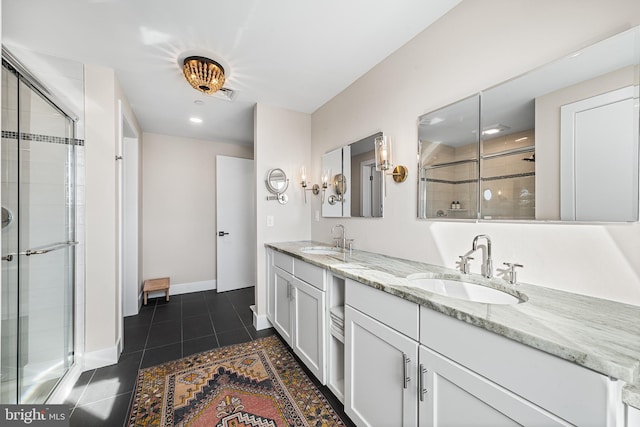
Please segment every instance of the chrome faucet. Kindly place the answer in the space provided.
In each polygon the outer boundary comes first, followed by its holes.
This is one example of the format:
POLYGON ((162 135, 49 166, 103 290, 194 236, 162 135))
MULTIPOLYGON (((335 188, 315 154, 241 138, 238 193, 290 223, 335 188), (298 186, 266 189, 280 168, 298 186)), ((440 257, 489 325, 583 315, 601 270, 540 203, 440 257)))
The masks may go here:
MULTIPOLYGON (((342 243, 341 247, 343 248, 346 248, 346 234, 344 226, 341 224, 337 224, 332 227, 331 232, 333 234, 335 230, 335 229, 339 227, 342 231, 342 243)), ((340 247, 340 246, 339 242, 337 242, 339 247, 340 247)))
POLYGON ((493 270, 491 254, 491 240, 489 236, 484 234, 475 236, 472 246, 472 251, 476 251, 478 248, 478 240, 483 238, 487 241, 486 248, 486 255, 483 250, 483 257, 484 277, 489 278, 493 277, 493 270))

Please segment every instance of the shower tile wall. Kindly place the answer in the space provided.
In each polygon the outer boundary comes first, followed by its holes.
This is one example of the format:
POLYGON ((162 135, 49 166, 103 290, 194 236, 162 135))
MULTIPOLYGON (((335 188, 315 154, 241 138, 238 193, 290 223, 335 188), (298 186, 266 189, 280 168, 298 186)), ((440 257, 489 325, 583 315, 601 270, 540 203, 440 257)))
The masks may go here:
MULTIPOLYGON (((76 162, 75 186, 76 198, 79 205, 77 216, 76 240, 84 241, 84 149, 82 140, 71 141, 67 121, 45 101, 26 90, 21 90, 21 117, 20 130, 23 140, 20 149, 22 169, 21 174, 21 250, 69 240, 63 231, 70 226, 66 214, 66 204, 75 202, 68 196, 65 186, 70 182, 66 174, 71 162, 76 162), (75 160, 69 144, 78 143, 75 160)), ((64 341, 64 331, 73 328, 73 317, 59 307, 68 305, 73 299, 69 292, 53 287, 51 283, 65 283, 71 273, 64 267, 72 250, 63 249, 41 256, 21 257, 21 287, 20 303, 23 331, 30 330, 22 336, 21 350, 26 354, 20 361, 24 366, 22 389, 29 386, 30 381, 40 382, 58 378, 65 368, 59 361, 64 360, 66 350, 59 344, 64 341)), ((9 111, 4 106, 17 105, 17 82, 7 73, 3 73, 2 150, 2 204, 16 214, 18 201, 17 180, 18 161, 17 138, 18 125, 16 111, 9 111)), ((16 344, 17 287, 2 286, 2 382, 15 381, 17 372, 16 344)), ((76 277, 76 314, 84 311, 84 273, 78 273, 76 277)), ((76 246, 76 271, 84 272, 84 243, 76 246)), ((10 385, 2 387, 2 402, 14 401, 10 385)), ((17 252, 17 233, 12 233, 11 250, 4 248, 3 252, 17 252)), ((5 276, 14 273, 18 263, 13 262, 4 270, 5 276)), ((83 327, 79 324, 74 337, 83 341, 83 327)), ((4 229, 3 234, 10 230, 4 229)))
MULTIPOLYGON (((433 217, 438 216, 438 211, 442 211, 442 215, 453 218, 475 218, 475 212, 477 204, 477 163, 471 162, 429 170, 426 176, 428 180, 427 202, 428 216, 433 217), (451 205, 454 200, 460 202, 460 209, 452 209, 451 205)), ((443 144, 434 144, 428 148, 433 150, 429 156, 429 164, 440 164, 457 161, 477 158, 477 149, 475 143, 459 147, 454 147, 443 144)))
MULTIPOLYGON (((495 158, 484 159, 482 163, 482 185, 481 194, 488 189, 492 194, 491 200, 482 199, 482 213, 483 217, 518 219, 533 219, 535 215, 535 162, 522 160, 534 154, 532 152, 521 153, 495 158), (511 177, 509 178, 493 179, 499 177, 511 177)), ((535 145, 535 134, 533 130, 529 130, 483 141, 483 156, 491 154, 535 145)))
MULTIPOLYGON (((492 191, 492 200, 482 200, 482 217, 521 219, 533 218, 535 214, 535 162, 524 162, 522 158, 529 157, 532 153, 522 153, 482 160, 482 193, 486 188, 492 191), (511 178, 502 179, 505 175, 511 178)), ((426 176, 429 180, 426 197, 427 201, 427 217, 437 217, 440 210, 444 216, 455 218, 475 218, 477 205, 477 164, 472 162, 429 170, 426 176), (452 201, 460 201, 460 209, 451 209, 452 201)), ((483 156, 534 145, 535 135, 533 129, 483 141, 483 156)), ((477 144, 473 143, 458 147, 454 147, 441 144, 429 146, 429 164, 437 164, 477 158, 477 144)))
MULTIPOLYGON (((2 402, 15 402, 16 396, 15 388, 17 383, 18 369, 17 347, 18 337, 17 333, 18 311, 18 290, 17 286, 6 286, 17 279, 17 263, 4 263, 2 271, 1 320, 2 328, 1 332, 2 340, 0 344, 2 373, 0 386, 2 402)), ((15 231, 18 199, 17 183, 18 155, 16 140, 12 138, 6 138, 3 131, 2 140, 2 160, 1 169, 3 186, 2 191, 2 206, 8 209, 15 219, 2 229, 3 253, 16 253, 18 248, 18 237, 15 231)), ((7 73, 2 73, 2 129, 11 132, 17 132, 17 81, 14 76, 7 73)))

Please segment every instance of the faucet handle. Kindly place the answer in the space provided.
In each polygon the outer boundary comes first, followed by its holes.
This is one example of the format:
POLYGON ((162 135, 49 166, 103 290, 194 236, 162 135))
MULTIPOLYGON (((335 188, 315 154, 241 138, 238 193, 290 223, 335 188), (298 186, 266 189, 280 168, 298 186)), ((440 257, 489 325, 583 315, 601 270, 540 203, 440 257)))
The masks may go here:
POLYGON ((515 269, 519 267, 521 268, 524 267, 522 264, 504 262, 503 264, 508 267, 506 274, 508 278, 509 283, 512 284, 516 284, 517 282, 517 273, 515 269))
POLYGON ((464 274, 469 274, 469 260, 473 260, 474 258, 467 255, 461 255, 463 256, 459 256, 460 260, 459 262, 460 266, 460 271, 464 274))
POLYGON ((335 247, 338 248, 340 247, 340 243, 342 239, 343 238, 337 237, 333 237, 334 243, 335 243, 335 247))

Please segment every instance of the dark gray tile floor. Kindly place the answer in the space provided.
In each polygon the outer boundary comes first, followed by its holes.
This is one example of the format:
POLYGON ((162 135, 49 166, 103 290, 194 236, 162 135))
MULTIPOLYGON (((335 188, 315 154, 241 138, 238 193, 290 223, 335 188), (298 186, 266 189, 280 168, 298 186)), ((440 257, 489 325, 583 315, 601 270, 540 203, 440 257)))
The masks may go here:
MULTIPOLYGON (((66 401, 72 409, 70 421, 71 427, 104 426, 108 427, 126 425, 132 401, 138 370, 200 352, 223 346, 245 342, 274 334, 274 329, 256 331, 252 324, 252 313, 249 307, 254 304, 254 287, 219 294, 214 291, 210 291, 171 296, 168 303, 163 298, 150 299, 147 306, 143 306, 138 315, 125 318, 124 332, 125 346, 118 364, 83 372, 66 401)), ((319 384, 311 374, 307 372, 345 422, 352 425, 343 412, 343 407, 327 388, 319 384)))
POLYGON ((71 426, 123 426, 127 419, 138 370, 144 368, 222 346, 244 342, 274 334, 272 329, 256 331, 252 324, 252 313, 249 307, 254 303, 254 287, 219 294, 214 291, 210 291, 171 296, 168 303, 164 298, 150 299, 147 306, 143 306, 138 315, 125 318, 124 331, 125 345, 118 364, 84 372, 80 377, 66 402, 72 407, 71 426))

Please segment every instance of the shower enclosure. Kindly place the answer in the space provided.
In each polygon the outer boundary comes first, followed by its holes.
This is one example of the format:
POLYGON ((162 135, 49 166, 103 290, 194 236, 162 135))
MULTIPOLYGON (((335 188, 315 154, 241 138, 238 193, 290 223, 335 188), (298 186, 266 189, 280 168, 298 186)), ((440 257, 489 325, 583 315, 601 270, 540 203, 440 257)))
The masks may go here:
POLYGON ((44 91, 20 67, 6 59, 3 51, 2 68, 2 143, 1 150, 2 264, 0 312, 1 316, 0 369, 1 373, 0 394, 1 403, 44 403, 74 363, 74 299, 75 267, 76 145, 74 121, 48 99, 44 91))

